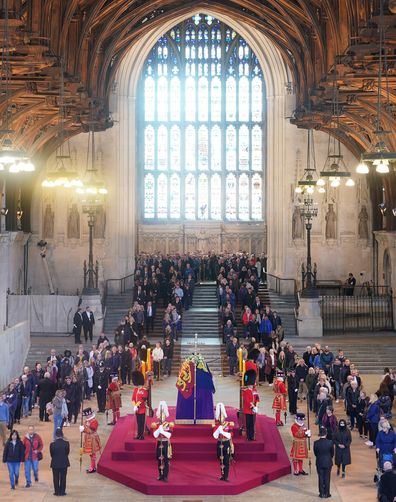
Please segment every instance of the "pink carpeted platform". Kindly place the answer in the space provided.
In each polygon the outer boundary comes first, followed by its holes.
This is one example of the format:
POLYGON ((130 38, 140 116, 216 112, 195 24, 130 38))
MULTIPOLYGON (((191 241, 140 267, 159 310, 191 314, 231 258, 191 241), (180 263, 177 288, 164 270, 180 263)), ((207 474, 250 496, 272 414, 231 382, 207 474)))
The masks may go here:
MULTIPOLYGON (((258 415, 256 425, 256 442, 247 442, 244 436, 239 436, 237 428, 234 435, 235 453, 235 465, 230 467, 229 483, 218 481, 220 473, 219 463, 216 457, 216 442, 212 436, 212 427, 208 425, 176 425, 172 438, 173 456, 170 467, 169 479, 167 483, 157 481, 158 471, 155 456, 155 439, 147 435, 144 441, 134 440, 136 423, 134 415, 129 415, 120 419, 110 436, 99 461, 98 473, 148 495, 231 495, 241 493, 290 473, 290 462, 274 420, 266 416, 258 415)), ((227 407, 228 419, 238 423, 235 409, 227 407)), ((170 420, 174 421, 175 409, 170 408, 170 420)))

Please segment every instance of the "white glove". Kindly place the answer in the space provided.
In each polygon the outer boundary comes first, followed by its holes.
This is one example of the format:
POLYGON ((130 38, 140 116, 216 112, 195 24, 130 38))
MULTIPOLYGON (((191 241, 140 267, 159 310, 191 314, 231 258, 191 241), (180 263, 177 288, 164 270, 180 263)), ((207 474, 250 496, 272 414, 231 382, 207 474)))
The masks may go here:
POLYGON ((136 406, 135 405, 133 409, 133 413, 137 414, 135 413, 138 411, 138 407, 136 406))
POLYGON ((224 430, 221 424, 218 428, 218 431, 221 433, 223 433, 224 430))
POLYGON ((306 436, 310 438, 311 436, 311 431, 309 430, 308 429, 305 433, 306 436))
POLYGON ((158 427, 158 431, 162 434, 164 433, 163 425, 162 424, 158 427))
POLYGON ((257 414, 258 412, 258 407, 256 406, 255 405, 252 409, 253 413, 257 414))
POLYGON ((96 387, 100 390, 103 388, 100 386, 96 387))
POLYGON ((84 430, 84 426, 80 425, 79 428, 80 433, 82 433, 84 430))
POLYGON ((295 389, 295 392, 298 392, 298 389, 295 389))

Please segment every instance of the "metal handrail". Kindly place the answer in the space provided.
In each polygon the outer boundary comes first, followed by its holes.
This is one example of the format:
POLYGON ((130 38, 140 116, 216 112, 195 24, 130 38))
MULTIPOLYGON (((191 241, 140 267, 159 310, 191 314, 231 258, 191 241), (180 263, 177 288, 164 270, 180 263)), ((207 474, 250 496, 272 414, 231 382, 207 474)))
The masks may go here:
POLYGON ((126 289, 126 281, 131 278, 135 276, 135 273, 132 273, 120 278, 114 278, 106 279, 105 281, 103 295, 102 300, 102 304, 103 308, 105 307, 108 294, 109 286, 110 283, 113 282, 119 283, 119 294, 121 294, 125 293, 126 289))
POLYGON ((275 279, 275 287, 274 291, 279 294, 283 294, 282 293, 281 287, 282 281, 292 281, 293 283, 293 294, 296 295, 297 291, 297 283, 295 278, 283 278, 270 273, 266 272, 266 276, 269 276, 275 279))

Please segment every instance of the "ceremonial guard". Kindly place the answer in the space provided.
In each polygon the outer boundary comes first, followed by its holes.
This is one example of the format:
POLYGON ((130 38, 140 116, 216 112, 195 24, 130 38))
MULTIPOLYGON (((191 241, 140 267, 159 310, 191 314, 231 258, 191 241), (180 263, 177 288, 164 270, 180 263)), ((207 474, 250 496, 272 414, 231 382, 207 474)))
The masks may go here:
POLYGON ((115 425, 120 417, 120 408, 122 407, 121 392, 121 388, 117 374, 111 374, 112 381, 109 385, 107 391, 107 406, 106 404, 107 409, 111 409, 113 414, 113 421, 109 425, 115 425))
POLYGON ((286 400, 287 390, 284 381, 284 372, 278 372, 277 377, 274 383, 273 387, 275 395, 273 402, 272 407, 275 411, 276 426, 282 426, 284 425, 281 419, 281 411, 286 412, 286 400))
POLYGON ((83 425, 80 426, 80 432, 83 436, 82 446, 82 450, 80 453, 82 456, 82 453, 90 455, 91 461, 90 467, 85 471, 88 473, 92 473, 96 472, 96 456, 97 452, 101 450, 101 444, 99 436, 97 432, 99 425, 91 408, 87 408, 83 410, 83 425))
POLYGON ((151 424, 151 428, 153 429, 153 437, 157 440, 156 453, 156 458, 158 462, 158 467, 159 475, 158 480, 166 482, 168 480, 169 468, 169 462, 172 457, 172 451, 170 439, 174 426, 174 422, 168 422, 167 419, 169 415, 167 403, 164 401, 160 401, 156 414, 158 421, 151 424))
POLYGON ((217 457, 220 462, 221 475, 219 479, 223 481, 228 481, 230 461, 234 453, 234 447, 232 441, 232 435, 234 426, 233 422, 226 421, 227 414, 223 403, 217 403, 215 417, 216 419, 214 427, 213 437, 217 440, 217 457))
POLYGON ((246 428, 246 432, 247 440, 251 441, 255 441, 255 415, 257 414, 258 410, 257 406, 258 402, 258 395, 254 388, 257 374, 255 370, 252 369, 245 372, 243 382, 245 387, 242 392, 242 403, 243 413, 245 418, 246 428))
POLYGON ((292 425, 291 430, 293 438, 292 447, 290 452, 290 456, 292 460, 294 473, 295 476, 302 475, 308 475, 303 469, 303 460, 308 458, 309 455, 308 452, 307 438, 311 438, 311 431, 307 429, 304 422, 305 418, 305 413, 296 412, 295 423, 292 425))
POLYGON ((144 385, 144 378, 143 374, 139 371, 134 371, 132 374, 132 381, 135 386, 132 397, 132 404, 134 407, 134 412, 136 416, 137 426, 137 434, 135 438, 139 440, 144 440, 145 421, 146 411, 146 404, 149 396, 147 388, 144 385))

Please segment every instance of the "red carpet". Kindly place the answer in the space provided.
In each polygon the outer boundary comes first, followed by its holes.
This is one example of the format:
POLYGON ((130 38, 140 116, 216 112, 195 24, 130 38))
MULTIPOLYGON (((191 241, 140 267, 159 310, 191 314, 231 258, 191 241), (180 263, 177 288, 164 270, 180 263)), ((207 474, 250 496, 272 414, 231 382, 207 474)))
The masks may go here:
MULTIPOLYGON (((290 473, 290 462, 274 420, 266 416, 258 415, 256 425, 256 442, 249 442, 236 431, 234 436, 235 452, 235 465, 231 466, 228 484, 219 480, 220 468, 216 455, 216 442, 212 436, 212 427, 208 425, 176 425, 172 438, 173 456, 170 467, 169 479, 167 483, 157 481, 158 472, 155 456, 155 441, 150 435, 143 441, 134 440, 136 421, 134 415, 129 415, 120 419, 111 434, 98 464, 98 473, 148 495, 231 495, 241 493, 290 473)), ((227 407, 228 419, 237 423, 236 410, 227 407)), ((170 407, 170 420, 174 419, 175 409, 170 407)))

